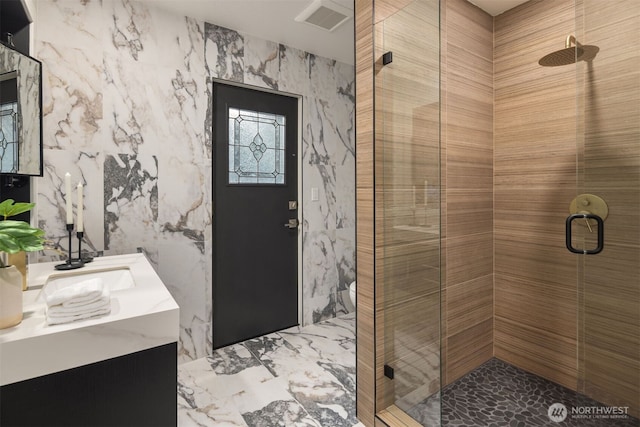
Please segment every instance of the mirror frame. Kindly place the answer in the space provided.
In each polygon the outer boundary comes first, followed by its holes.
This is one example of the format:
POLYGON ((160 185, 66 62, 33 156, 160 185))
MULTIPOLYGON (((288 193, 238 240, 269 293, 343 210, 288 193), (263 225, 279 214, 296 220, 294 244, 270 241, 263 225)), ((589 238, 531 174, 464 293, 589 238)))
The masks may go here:
POLYGON ((43 176, 43 132, 42 103, 42 62, 28 55, 22 53, 0 40, 0 74, 17 71, 18 99, 18 150, 19 154, 18 165, 18 171, 14 173, 0 173, 2 175, 43 176), (22 112, 33 108, 33 118, 37 115, 36 119, 27 123, 22 112), (28 162, 26 169, 22 159, 30 157, 38 158, 28 162), (37 76, 31 75, 28 71, 32 65, 36 68, 37 76), (37 88, 32 87, 37 83, 37 88))

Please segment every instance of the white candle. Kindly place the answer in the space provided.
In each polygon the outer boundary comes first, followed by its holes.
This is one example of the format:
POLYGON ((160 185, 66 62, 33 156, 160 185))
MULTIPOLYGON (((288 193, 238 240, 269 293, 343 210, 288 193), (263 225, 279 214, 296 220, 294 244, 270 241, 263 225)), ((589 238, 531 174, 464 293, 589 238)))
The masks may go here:
POLYGON ((71 175, 67 172, 65 175, 65 180, 66 202, 66 224, 73 224, 72 200, 71 187, 71 175))
POLYGON ((83 232, 83 186, 81 182, 77 185, 78 198, 77 207, 77 232, 83 232))

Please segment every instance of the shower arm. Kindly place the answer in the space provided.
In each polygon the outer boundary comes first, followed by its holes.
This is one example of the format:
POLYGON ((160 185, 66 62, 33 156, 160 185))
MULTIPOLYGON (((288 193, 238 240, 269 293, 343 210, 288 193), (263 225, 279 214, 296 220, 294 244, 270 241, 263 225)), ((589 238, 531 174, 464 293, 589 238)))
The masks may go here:
POLYGON ((571 46, 572 42, 574 46, 578 47, 582 44, 578 43, 574 35, 568 35, 565 42, 565 48, 571 48, 571 46))

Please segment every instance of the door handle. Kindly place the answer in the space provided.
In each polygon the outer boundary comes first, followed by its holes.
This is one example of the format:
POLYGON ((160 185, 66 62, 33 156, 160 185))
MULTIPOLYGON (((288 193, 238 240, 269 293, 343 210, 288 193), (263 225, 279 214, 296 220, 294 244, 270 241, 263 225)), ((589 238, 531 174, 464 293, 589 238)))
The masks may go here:
POLYGON ((604 221, 600 216, 588 213, 582 213, 578 214, 573 214, 566 218, 566 247, 570 252, 580 254, 598 254, 603 250, 604 240, 604 221), (597 244, 596 248, 587 250, 588 249, 578 249, 573 247, 572 242, 572 230, 571 223, 577 219, 584 219, 587 221, 590 219, 594 219, 597 224, 597 244))
POLYGON ((298 219, 294 218, 293 219, 289 219, 287 223, 284 224, 284 227, 290 229, 295 229, 298 227, 299 223, 298 219))

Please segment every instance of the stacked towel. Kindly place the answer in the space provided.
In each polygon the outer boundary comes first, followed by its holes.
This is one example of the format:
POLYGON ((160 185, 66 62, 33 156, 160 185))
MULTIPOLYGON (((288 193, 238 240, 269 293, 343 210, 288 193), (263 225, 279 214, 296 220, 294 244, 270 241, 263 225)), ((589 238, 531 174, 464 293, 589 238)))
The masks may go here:
POLYGON ((107 314, 111 311, 110 302, 110 295, 108 287, 103 285, 102 279, 97 278, 87 280, 59 289, 54 290, 45 294, 45 300, 47 305, 46 316, 47 323, 51 325, 65 323, 101 315, 107 314))

